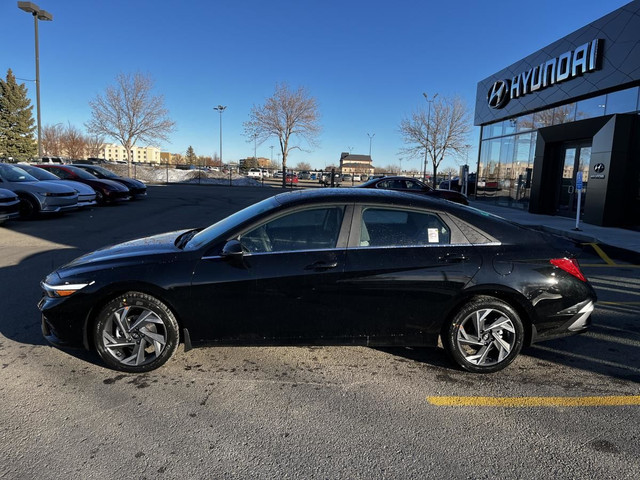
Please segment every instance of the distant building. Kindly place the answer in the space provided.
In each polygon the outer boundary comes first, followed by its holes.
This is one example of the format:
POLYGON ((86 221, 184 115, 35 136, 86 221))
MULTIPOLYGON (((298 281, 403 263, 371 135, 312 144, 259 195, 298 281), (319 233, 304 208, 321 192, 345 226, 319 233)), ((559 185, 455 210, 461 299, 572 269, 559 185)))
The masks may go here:
MULTIPOLYGON (((261 157, 257 157, 256 159, 259 168, 265 168, 269 167, 271 161, 267 158, 261 157)), ((249 158, 239 160, 239 165, 240 169, 245 168, 245 163, 249 160, 253 163, 253 157, 249 157, 249 158)))
POLYGON ((369 176, 373 175, 375 169, 372 164, 372 158, 368 155, 362 155, 352 154, 342 151, 340 159, 340 170, 342 174, 364 174, 369 176))
MULTIPOLYGON (((161 153, 159 148, 150 146, 142 147, 134 146, 131 151, 131 160, 135 162, 152 163, 161 163, 161 153)), ((118 144, 105 144, 100 152, 100 157, 109 161, 126 160, 127 158, 124 147, 118 144)))

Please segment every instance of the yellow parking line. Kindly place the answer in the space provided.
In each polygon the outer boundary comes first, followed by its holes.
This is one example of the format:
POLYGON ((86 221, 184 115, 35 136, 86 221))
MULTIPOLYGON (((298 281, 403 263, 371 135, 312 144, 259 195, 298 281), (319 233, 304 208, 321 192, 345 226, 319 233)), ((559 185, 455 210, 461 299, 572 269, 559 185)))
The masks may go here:
POLYGON ((596 267, 619 268, 640 268, 640 265, 620 264, 586 264, 580 263, 581 268, 585 267, 589 268, 596 267))
POLYGON ((604 301, 598 301, 597 304, 608 305, 640 305, 640 302, 622 302, 604 301))
POLYGON ((584 397, 475 397, 453 396, 430 396, 426 398, 430 404, 438 406, 469 407, 580 407, 611 406, 617 406, 640 405, 640 396, 606 396, 584 397))
POLYGON ((611 259, 602 249, 597 243, 587 243, 584 245, 590 245, 603 260, 609 265, 617 265, 611 259))

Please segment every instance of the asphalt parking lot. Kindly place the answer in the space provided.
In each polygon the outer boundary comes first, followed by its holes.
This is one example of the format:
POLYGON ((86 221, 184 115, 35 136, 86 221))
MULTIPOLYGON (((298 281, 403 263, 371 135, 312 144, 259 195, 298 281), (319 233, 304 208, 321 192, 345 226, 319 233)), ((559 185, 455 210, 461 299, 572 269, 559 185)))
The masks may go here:
POLYGON ((0 478, 432 478, 639 478, 640 464, 640 268, 586 247, 580 262, 600 297, 589 334, 542 343, 526 350, 508 369, 491 375, 474 375, 454 368, 441 349, 375 349, 360 347, 203 348, 179 353, 162 368, 144 375, 126 375, 105 368, 94 353, 53 349, 42 339, 36 303, 40 297, 39 281, 51 270, 79 255, 105 245, 159 232, 206 225, 279 190, 269 187, 150 186, 148 199, 33 221, 14 221, 0 227, 0 336, 0 478))

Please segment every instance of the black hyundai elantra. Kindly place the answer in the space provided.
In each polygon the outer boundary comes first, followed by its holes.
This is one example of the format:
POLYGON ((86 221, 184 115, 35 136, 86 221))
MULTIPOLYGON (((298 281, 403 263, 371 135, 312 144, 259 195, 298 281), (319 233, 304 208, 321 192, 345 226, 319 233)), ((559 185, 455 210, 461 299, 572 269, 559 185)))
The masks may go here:
POLYGON ((436 346, 439 338, 452 359, 461 367, 472 372, 494 372, 510 364, 525 344, 586 331, 596 296, 570 252, 572 245, 557 237, 527 229, 481 211, 441 200, 390 191, 359 189, 332 189, 291 192, 266 199, 203 229, 182 230, 135 240, 91 252, 52 272, 42 283, 44 294, 40 304, 44 337, 56 346, 81 346, 96 350, 106 365, 127 372, 145 372, 159 367, 173 355, 182 340, 186 349, 205 345, 295 345, 436 346))

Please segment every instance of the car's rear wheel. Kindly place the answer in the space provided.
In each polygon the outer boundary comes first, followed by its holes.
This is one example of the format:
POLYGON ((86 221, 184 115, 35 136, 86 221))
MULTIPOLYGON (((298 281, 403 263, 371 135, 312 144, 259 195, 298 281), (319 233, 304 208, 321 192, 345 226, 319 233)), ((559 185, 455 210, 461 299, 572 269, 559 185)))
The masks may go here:
POLYGON ((512 362, 522 348, 524 336, 524 327, 518 314, 508 303, 488 295, 474 298, 458 310, 443 333, 442 341, 445 348, 454 361, 465 370, 478 373, 488 373, 495 372, 504 368, 512 362))
POLYGON ((114 369, 132 373, 138 373, 150 371, 161 366, 174 354, 179 342, 179 329, 175 317, 168 307, 155 297, 139 292, 129 292, 110 301, 98 314, 93 333, 97 351, 104 362, 114 369))

